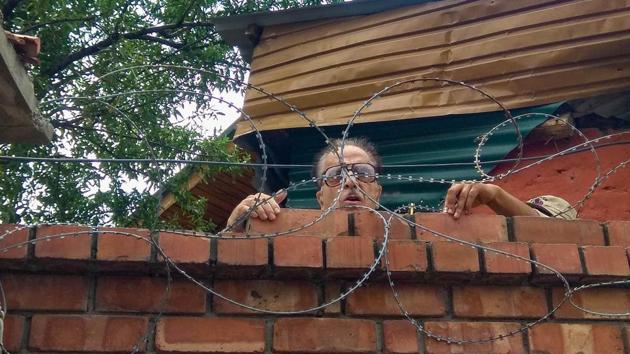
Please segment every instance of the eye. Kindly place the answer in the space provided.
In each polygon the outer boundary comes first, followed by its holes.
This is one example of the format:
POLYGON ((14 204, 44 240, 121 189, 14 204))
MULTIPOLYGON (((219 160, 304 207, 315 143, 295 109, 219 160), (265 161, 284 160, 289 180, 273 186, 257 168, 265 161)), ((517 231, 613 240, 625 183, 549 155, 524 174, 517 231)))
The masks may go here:
POLYGON ((341 167, 339 166, 333 166, 325 171, 325 177, 330 178, 336 177, 341 175, 341 167))
POLYGON ((363 164, 358 164, 354 165, 352 170, 359 179, 364 182, 369 183, 374 181, 375 179, 375 168, 370 164, 365 164, 361 163, 363 164))

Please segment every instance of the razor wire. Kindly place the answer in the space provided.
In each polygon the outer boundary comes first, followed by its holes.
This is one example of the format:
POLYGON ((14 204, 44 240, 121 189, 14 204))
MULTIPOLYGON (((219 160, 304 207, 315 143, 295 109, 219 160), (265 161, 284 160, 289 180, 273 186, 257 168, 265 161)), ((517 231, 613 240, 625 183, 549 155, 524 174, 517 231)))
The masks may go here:
MULTIPOLYGON (((613 318, 630 316, 630 311, 622 313, 607 313, 586 308, 575 303, 573 296, 581 291, 606 286, 630 285, 629 279, 572 286, 565 276, 550 266, 532 259, 443 233, 403 217, 398 212, 404 209, 430 211, 438 211, 442 209, 424 205, 422 201, 401 206, 393 210, 386 207, 362 190, 353 171, 349 171, 343 160, 344 145, 354 124, 358 122, 365 111, 378 99, 402 91, 411 92, 424 90, 416 84, 453 85, 468 89, 497 105, 506 119, 479 137, 472 163, 464 163, 474 167, 480 179, 459 181, 454 179, 416 177, 376 172, 372 177, 378 179, 394 179, 406 182, 447 184, 462 183, 489 183, 496 182, 556 158, 579 152, 591 152, 597 176, 582 198, 566 209, 552 216, 559 216, 574 208, 579 210, 603 182, 630 162, 628 158, 603 173, 597 149, 607 145, 605 140, 629 136, 630 132, 619 132, 592 139, 588 138, 573 125, 563 122, 584 141, 550 155, 523 158, 523 139, 517 121, 540 115, 549 118, 558 118, 550 114, 532 113, 515 116, 497 99, 478 87, 462 82, 437 78, 414 78, 398 82, 376 92, 356 110, 343 131, 340 144, 336 145, 320 126, 304 112, 281 97, 262 88, 205 70, 175 65, 142 65, 115 70, 98 78, 94 84, 109 76, 139 69, 156 70, 185 70, 198 73, 215 75, 278 103, 318 132, 341 166, 341 183, 330 206, 322 209, 318 216, 287 229, 267 233, 246 231, 235 234, 233 227, 247 220, 256 209, 281 193, 295 190, 305 185, 322 183, 324 177, 315 177, 297 182, 290 181, 288 186, 267 196, 262 193, 267 177, 267 168, 305 168, 309 165, 269 164, 266 145, 255 121, 243 110, 225 99, 203 92, 179 89, 147 90, 130 91, 99 96, 63 97, 41 103, 44 105, 53 105, 68 101, 93 103, 105 106, 114 111, 130 124, 135 137, 149 148, 150 158, 141 159, 37 158, 18 156, 0 156, 0 161, 11 161, 19 163, 147 163, 159 172, 160 164, 245 166, 260 167, 262 172, 254 203, 235 223, 215 233, 165 229, 150 225, 150 236, 160 231, 167 231, 181 236, 208 239, 269 239, 302 231, 322 221, 335 210, 364 210, 375 215, 382 224, 383 238, 374 261, 369 268, 336 297, 324 300, 322 304, 306 309, 279 311, 253 306, 228 297, 194 277, 170 257, 152 236, 147 238, 136 233, 107 230, 95 225, 88 230, 58 233, 0 247, 0 254, 41 242, 90 235, 97 236, 104 233, 117 237, 129 237, 148 243, 157 250, 158 260, 163 263, 166 273, 166 288, 161 298, 157 318, 161 317, 171 292, 173 271, 208 293, 233 305, 258 313, 281 316, 314 313, 345 299, 366 283, 383 262, 386 278, 400 312, 419 332, 432 339, 452 344, 470 344, 496 341, 524 332, 530 328, 549 319, 560 307, 568 303, 578 310, 592 315, 613 318), (545 315, 524 324, 516 329, 481 338, 466 339, 439 335, 428 330, 407 311, 395 284, 389 265, 388 246, 391 224, 394 219, 439 238, 481 251, 493 253, 546 269, 558 279, 564 290, 563 298, 545 315), (157 93, 166 94, 180 93, 220 102, 239 113, 252 130, 261 152, 261 163, 180 159, 158 159, 151 148, 152 142, 145 137, 130 116, 105 100, 119 96, 148 95, 157 93), (517 141, 517 158, 490 161, 481 161, 483 148, 497 131, 509 125, 514 129, 517 141), (361 205, 343 206, 340 202, 344 186, 349 180, 374 207, 361 205), (507 171, 493 176, 484 171, 482 165, 497 162, 512 162, 507 171)), ((5 231, 0 235, 0 242, 16 232, 33 226, 70 225, 62 223, 44 223, 37 225, 21 225, 5 231)), ((384 165, 383 167, 402 167, 411 168, 450 164, 418 164, 414 165, 384 165)), ((2 314, 6 313, 7 305, 0 283, 0 293, 2 301, 2 314)), ((149 333, 145 333, 133 352, 138 352, 141 343, 149 341, 149 333)))

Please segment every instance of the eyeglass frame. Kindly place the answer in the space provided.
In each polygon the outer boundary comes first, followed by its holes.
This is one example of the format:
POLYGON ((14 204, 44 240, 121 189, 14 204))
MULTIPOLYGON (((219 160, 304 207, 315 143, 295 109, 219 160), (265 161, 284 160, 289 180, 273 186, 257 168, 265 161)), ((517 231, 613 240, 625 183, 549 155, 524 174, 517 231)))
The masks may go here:
POLYGON ((358 162, 360 163, 355 163, 335 165, 327 168, 323 172, 320 178, 320 186, 322 186, 322 182, 327 186, 332 188, 336 187, 340 185, 343 178, 340 178, 337 183, 333 185, 329 184, 329 181, 331 181, 335 178, 342 175, 344 172, 349 175, 346 178, 355 178, 359 181, 365 183, 374 183, 378 178, 378 174, 377 167, 371 163, 367 162, 358 162), (355 165, 368 165, 372 167, 374 174, 372 175, 359 174, 355 173, 354 168, 355 165), (340 173, 334 176, 326 177, 326 172, 331 169, 336 167, 340 167, 340 173), (362 180, 365 178, 371 179, 368 181, 362 180), (347 173, 352 172, 352 176, 347 173))

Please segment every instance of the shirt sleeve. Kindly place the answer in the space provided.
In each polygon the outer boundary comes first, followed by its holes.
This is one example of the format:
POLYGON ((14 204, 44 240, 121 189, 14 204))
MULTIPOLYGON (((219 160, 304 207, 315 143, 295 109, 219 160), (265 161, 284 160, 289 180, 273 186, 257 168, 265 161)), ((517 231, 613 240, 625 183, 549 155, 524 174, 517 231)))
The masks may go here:
POLYGON ((536 210, 540 216, 561 218, 568 220, 575 220, 577 217, 577 211, 572 207, 570 203, 563 199, 552 195, 545 195, 530 199, 527 204, 536 210))

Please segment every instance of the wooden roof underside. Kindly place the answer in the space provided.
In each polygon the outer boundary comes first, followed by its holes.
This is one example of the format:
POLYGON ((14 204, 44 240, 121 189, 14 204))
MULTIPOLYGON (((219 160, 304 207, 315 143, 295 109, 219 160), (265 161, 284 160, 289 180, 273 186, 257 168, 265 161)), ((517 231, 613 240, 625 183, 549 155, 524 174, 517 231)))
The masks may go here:
MULTIPOLYGON (((251 182, 254 174, 252 170, 246 170, 239 173, 220 172, 215 174, 206 181, 203 180, 200 173, 196 173, 190 178, 188 183, 189 189, 194 196, 207 199, 205 214, 204 216, 206 220, 211 220, 220 227, 224 226, 233 208, 243 199, 247 196, 257 192, 251 182)), ((164 220, 170 220, 177 219, 185 228, 194 229, 193 225, 181 214, 181 208, 177 203, 173 195, 169 193, 161 200, 161 209, 160 218, 164 220)))

